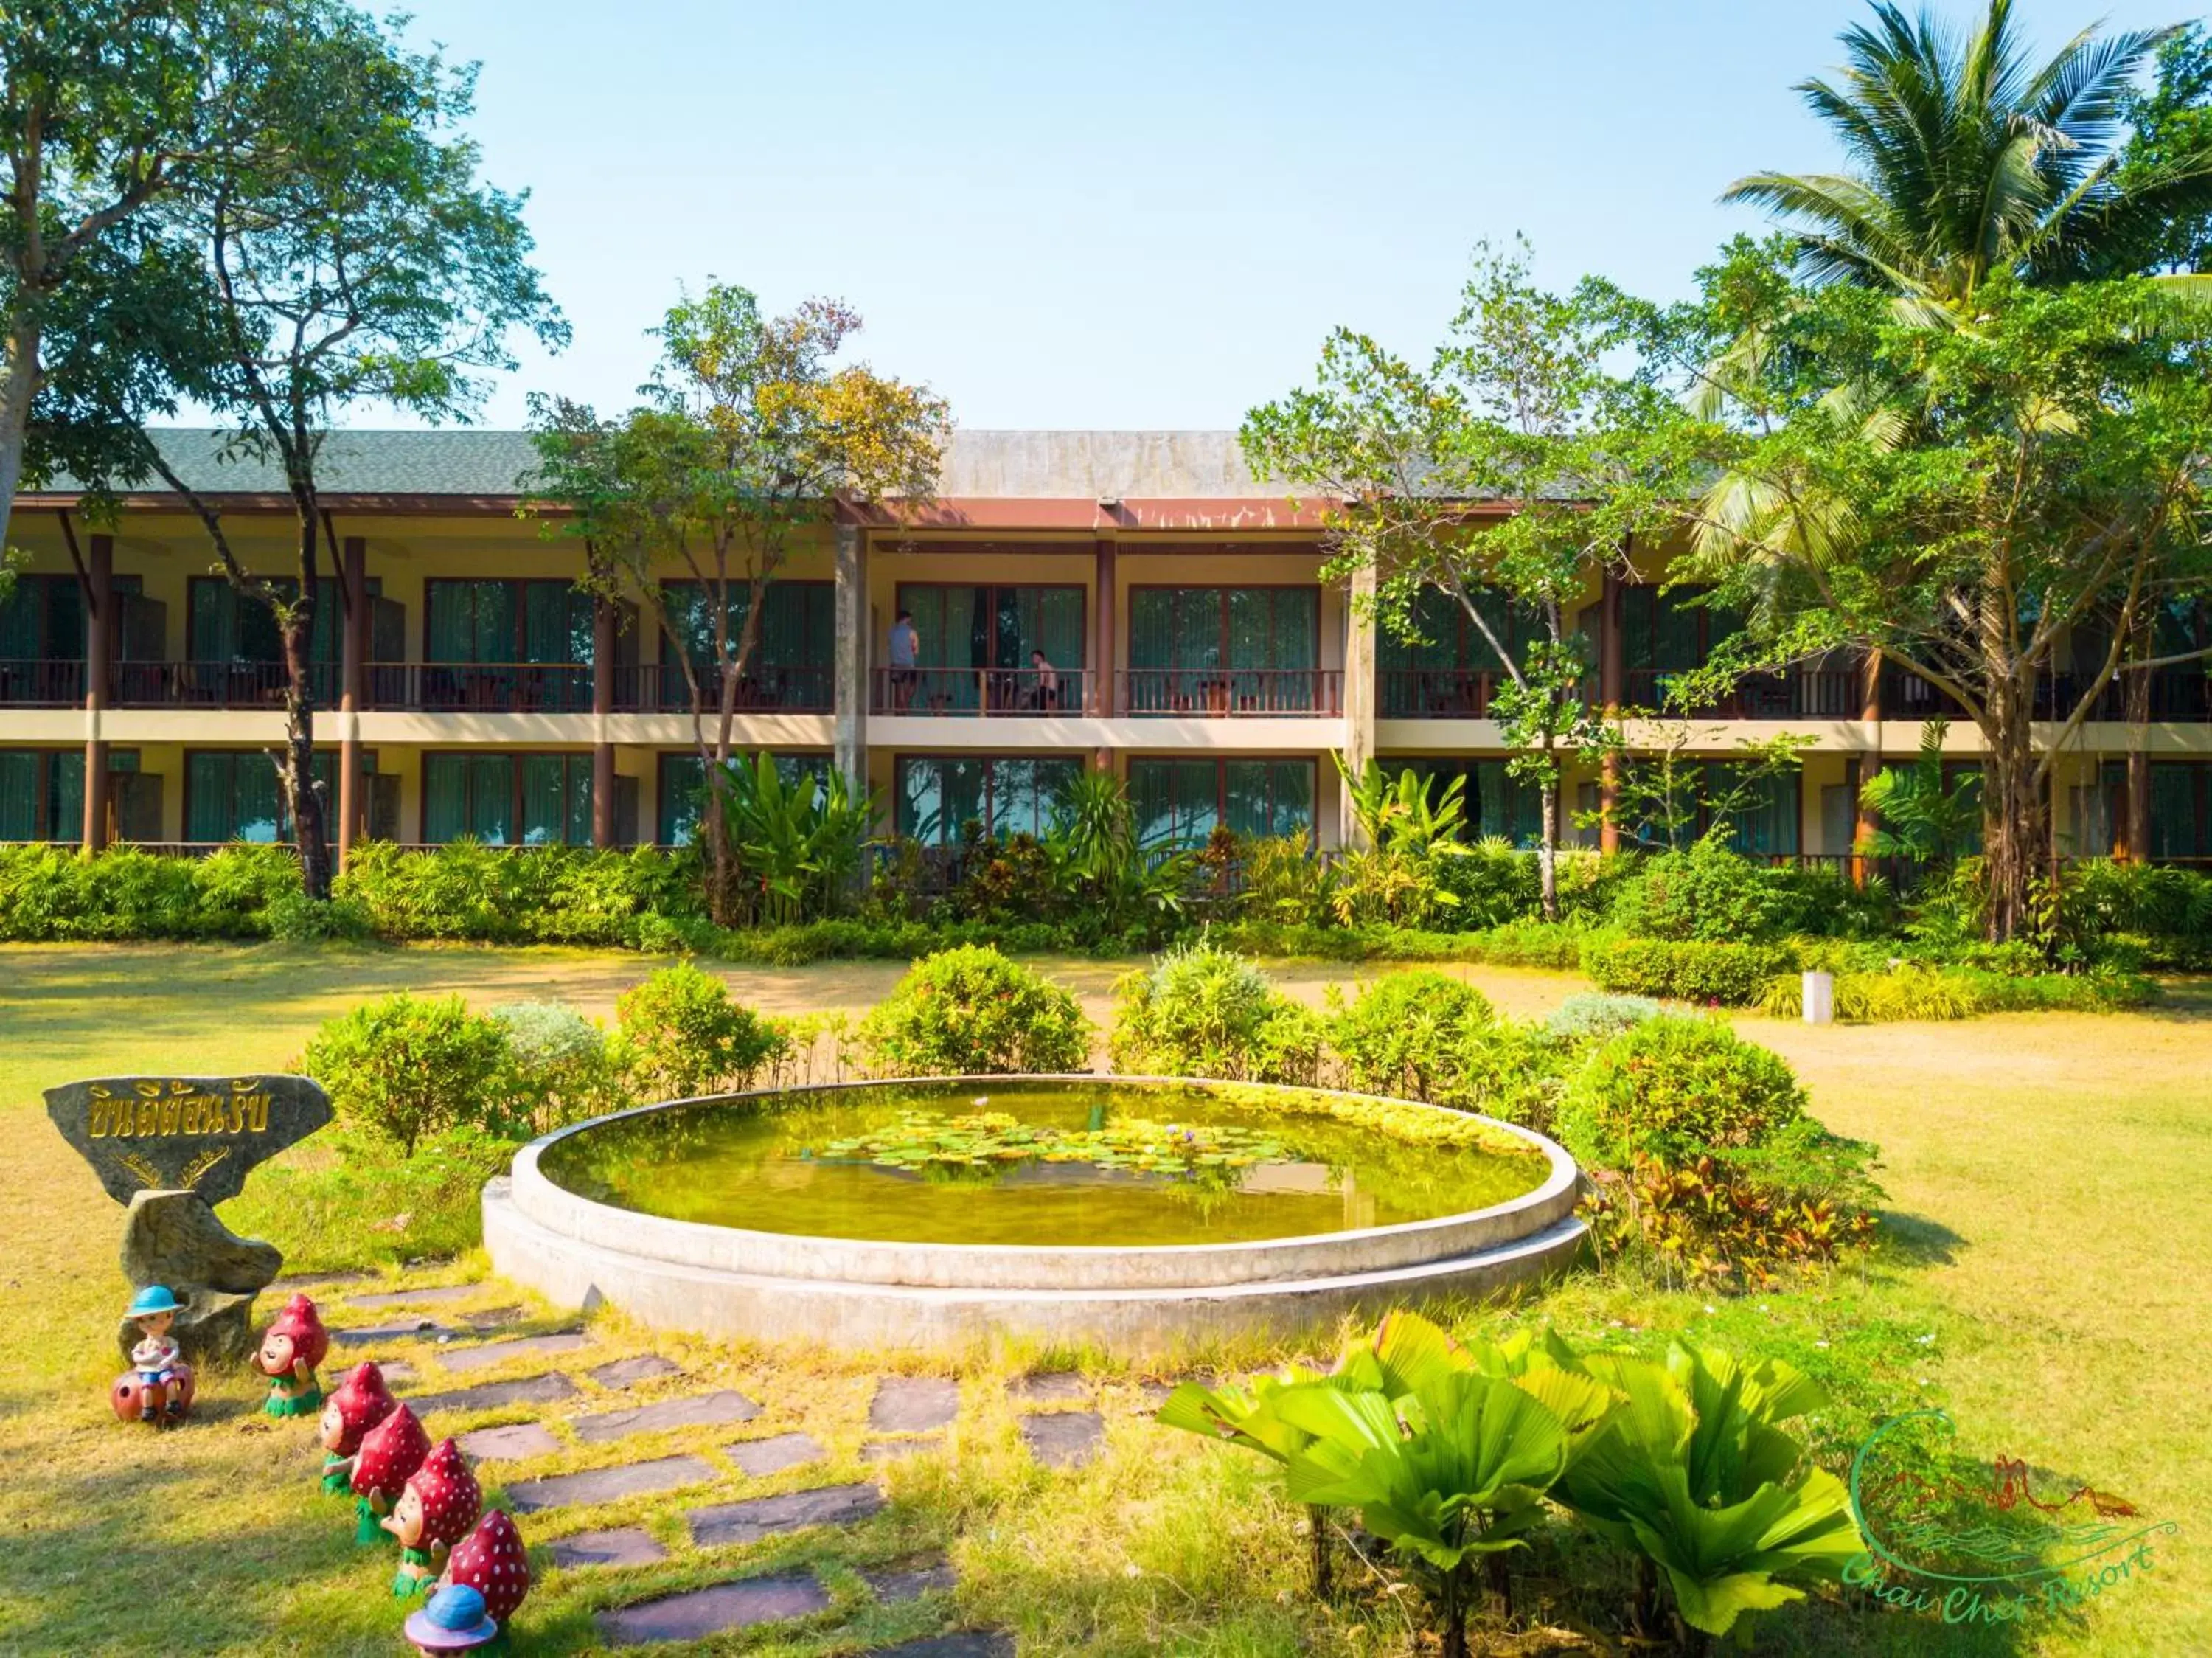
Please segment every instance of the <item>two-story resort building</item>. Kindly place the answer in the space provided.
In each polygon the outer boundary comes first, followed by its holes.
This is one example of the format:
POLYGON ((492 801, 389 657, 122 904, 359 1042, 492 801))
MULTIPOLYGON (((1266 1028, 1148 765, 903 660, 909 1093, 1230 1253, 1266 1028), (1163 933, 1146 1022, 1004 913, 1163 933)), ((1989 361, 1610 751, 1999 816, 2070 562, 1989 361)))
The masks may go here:
MULTIPOLYGON (((953 439, 937 501, 907 521, 857 515, 803 539, 766 599, 759 652, 738 691, 738 744, 833 764, 888 802, 886 829, 944 845, 972 819, 993 834, 1039 828, 1075 768, 1109 767, 1125 778, 1148 842, 1201 842, 1215 826, 1340 843, 1346 818, 1332 752, 1466 776, 1470 817, 1483 833, 1531 838, 1535 802, 1506 772, 1487 647, 1449 604, 1437 606, 1421 646, 1377 635, 1343 585, 1323 581, 1321 509, 1249 474, 1228 432, 970 432, 953 439)), ((518 512, 534 453, 516 431, 335 433, 321 469, 335 561, 314 633, 318 756, 329 769, 342 845, 367 835, 405 843, 671 844, 688 837, 701 778, 685 685, 668 644, 629 612, 579 590, 582 547, 518 512)), ((174 495, 131 495, 111 526, 88 521, 72 489, 19 497, 9 535, 31 559, 0 613, 0 840, 200 846, 283 836, 270 752, 283 730, 277 645, 266 616, 216 574, 206 531, 174 495)), ((1840 660, 1752 682, 1697 726, 1698 751, 1724 765, 1741 739, 1791 730, 1811 741, 1805 765, 1735 827, 1743 850, 1775 857, 1843 857, 1854 844, 1857 785, 1875 765, 1911 755, 1940 701, 1923 681, 1840 660)), ((2212 717, 2201 667, 2164 674, 2148 723, 2124 722, 2116 696, 2068 739, 2053 808, 2067 850, 2177 860, 2212 858, 2212 717), (2130 789, 2148 832, 2127 844, 2130 789)), ((1663 675, 1702 661, 1723 621, 1683 594, 1662 591, 1665 550, 1639 552, 1630 575, 1592 580, 1582 608, 1607 703, 1650 705, 1663 675)), ((216 434, 178 430, 164 441, 175 466, 217 504, 245 562, 269 575, 292 570, 292 506, 273 472, 221 457, 216 434)), ((1595 814, 1604 779, 1573 775, 1569 807, 1595 814)), ((1947 737, 1958 765, 1972 765, 1978 736, 1961 721, 1947 737)), ((1612 844, 1611 821, 1577 833, 1612 844)))

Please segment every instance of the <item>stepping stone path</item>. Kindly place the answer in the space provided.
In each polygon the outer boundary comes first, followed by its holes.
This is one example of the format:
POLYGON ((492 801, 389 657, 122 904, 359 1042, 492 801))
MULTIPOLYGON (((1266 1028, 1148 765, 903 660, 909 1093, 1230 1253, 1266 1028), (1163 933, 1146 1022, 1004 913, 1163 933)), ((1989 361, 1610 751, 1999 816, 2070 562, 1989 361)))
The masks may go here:
POLYGON ((518 1356, 545 1355, 573 1351, 586 1346, 589 1338, 583 1332, 566 1332, 486 1344, 442 1353, 440 1361, 449 1371, 462 1373, 489 1368, 518 1356))
POLYGON ((623 1646, 659 1642, 701 1639, 717 1633, 806 1616, 828 1607, 830 1597, 811 1576, 747 1579, 661 1598, 599 1614, 596 1621, 602 1637, 611 1645, 623 1646))
POLYGON ((573 1569, 592 1566, 631 1567, 657 1563, 666 1558, 666 1551, 643 1527, 627 1527, 574 1534, 550 1544, 551 1563, 559 1569, 573 1569))
POLYGON ((872 1484, 860 1483, 812 1489, 696 1509, 686 1515, 695 1542, 702 1547, 752 1543, 766 1537, 824 1524, 841 1524, 867 1518, 883 1509, 884 1497, 872 1484))
POLYGON ((470 1299, 482 1293, 483 1286, 478 1284, 463 1284, 453 1286, 348 1295, 345 1299, 349 1306, 368 1309, 399 1308, 449 1303, 470 1299))
POLYGON ((678 1373, 680 1367, 665 1357, 648 1354, 621 1359, 593 1368, 586 1373, 601 1387, 614 1388, 678 1373))
POLYGON ((762 1478, 823 1459, 827 1452, 809 1435, 803 1432, 790 1432, 763 1439, 734 1442, 724 1448, 743 1472, 750 1477, 762 1478))
POLYGON ((459 1449, 477 1461, 514 1460, 557 1453, 562 1444, 540 1423, 532 1422, 482 1429, 459 1437, 459 1449))
POLYGON ((869 1584, 878 1600, 884 1604, 900 1604, 914 1600, 930 1591, 951 1589, 956 1584, 956 1574, 949 1562, 941 1559, 908 1568, 863 1571, 860 1576, 869 1584))
POLYGON ((604 1443, 632 1435, 686 1427, 718 1425, 750 1421, 760 1413, 761 1406, 744 1395, 730 1390, 660 1401, 641 1406, 571 1418, 578 1439, 584 1443, 604 1443))
POLYGON ((1009 1385, 1009 1394, 1018 1401, 1027 1403, 1088 1403, 1092 1391, 1081 1375, 1073 1372, 1053 1372, 1019 1378, 1009 1385))
POLYGON ((714 1466, 696 1455, 676 1455, 512 1484, 506 1488, 509 1506, 520 1514, 536 1512, 558 1506, 605 1503, 639 1494, 664 1491, 713 1481, 720 1476, 714 1466))
POLYGON ((1012 1636, 998 1631, 967 1631, 908 1642, 876 1651, 870 1658, 1014 1658, 1015 1648, 1012 1636))
POLYGON ((957 1384, 951 1379, 890 1377, 880 1381, 870 1407, 868 1423, 875 1432, 902 1433, 928 1432, 949 1425, 957 1412, 959 1399, 957 1384))
POLYGON ((1091 1460, 1102 1448, 1103 1423, 1100 1416, 1095 1411, 1081 1411, 1032 1414, 1021 1418, 1020 1435, 1039 1462, 1049 1467, 1075 1467, 1091 1460))
MULTIPOLYGON (((556 1371, 521 1379, 483 1384, 410 1399, 407 1401, 419 1417, 438 1411, 469 1411, 502 1407, 517 1405, 552 1403, 575 1398, 579 1391, 568 1375, 556 1371)), ((389 1379, 393 1368, 386 1365, 384 1371, 389 1379)))
POLYGON ((482 1333, 489 1332, 514 1323, 520 1318, 522 1309, 519 1305, 508 1305, 479 1311, 464 1313, 459 1315, 471 1330, 482 1333))
POLYGON ((333 1329, 330 1332, 333 1342, 339 1346, 356 1346, 408 1339, 440 1339, 463 1332, 427 1318, 416 1318, 376 1326, 333 1329))
POLYGON ((864 1462, 876 1464, 903 1460, 919 1454, 937 1452, 943 1448, 943 1436, 939 1434, 902 1439, 882 1439, 867 1441, 861 1448, 860 1457, 864 1462))

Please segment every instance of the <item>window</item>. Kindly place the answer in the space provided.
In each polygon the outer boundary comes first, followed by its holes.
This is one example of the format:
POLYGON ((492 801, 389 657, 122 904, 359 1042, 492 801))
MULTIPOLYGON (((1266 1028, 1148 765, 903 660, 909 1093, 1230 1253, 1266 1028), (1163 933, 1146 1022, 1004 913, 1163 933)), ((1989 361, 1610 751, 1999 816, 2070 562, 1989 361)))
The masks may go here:
MULTIPOLYGON (((1426 587, 1416 594, 1409 617, 1423 637, 1419 643, 1406 640, 1389 625, 1377 624, 1376 645, 1380 695, 1378 712, 1384 717, 1421 717, 1441 714, 1479 715, 1486 710, 1486 700, 1477 696, 1474 676, 1504 674, 1498 652, 1455 596, 1426 587)), ((1474 594, 1475 602, 1498 640, 1517 660, 1534 622, 1495 592, 1482 589, 1474 594)))
MULTIPOLYGON (((686 845, 693 839, 701 813, 705 782, 704 766, 696 753, 664 753, 659 759, 656 838, 664 845, 686 845)), ((820 753, 782 753, 774 756, 778 773, 787 786, 810 776, 818 782, 827 779, 831 758, 820 753)))
MULTIPOLYGON (((282 662, 283 651, 276 623, 265 605, 240 596, 226 578, 217 576, 191 576, 187 589, 187 659, 198 664, 254 664, 282 662)), ((316 605, 310 637, 310 657, 315 662, 336 664, 342 659, 343 612, 337 578, 321 576, 316 581, 316 605)), ((276 584, 289 594, 296 590, 296 582, 279 579, 276 584)), ((373 595, 380 584, 373 578, 368 584, 373 595)))
MULTIPOLYGON (((739 688, 738 706, 826 710, 831 704, 836 637, 834 584, 826 581, 772 581, 765 593, 758 644, 739 688)), ((689 581, 665 582, 663 590, 670 623, 682 637, 693 673, 709 698, 717 679, 710 588, 689 581)), ((688 709, 690 696, 676 643, 663 637, 660 706, 688 709)), ((730 585, 729 640, 733 655, 750 604, 750 584, 737 580, 730 585)))
POLYGON ((0 661, 83 661, 86 643, 82 591, 74 576, 20 576, 8 596, 0 601, 0 661))
POLYGON ((2154 762, 2149 768, 2149 856, 2154 859, 2212 859, 2212 765, 2198 762, 2154 762))
POLYGON ((84 753, 82 748, 57 750, 0 749, 0 842, 32 841, 76 842, 82 834, 84 753))
MULTIPOLYGON (((1748 797, 1734 816, 1729 840, 1732 850, 1749 856, 1794 856, 1802 850, 1802 771, 1793 769, 1785 773, 1766 777, 1752 784, 1748 797)), ((1737 769, 1729 763, 1713 763, 1708 765, 1707 798, 1733 791, 1737 769)))
POLYGON ((901 756, 896 765, 895 832, 934 847, 960 844, 966 824, 975 822, 987 838, 1043 834, 1054 822, 1060 798, 1083 769, 1079 759, 965 756, 901 756))
POLYGON ((994 707, 1035 706, 1030 653, 1039 649, 1059 676, 1058 708, 1083 706, 1082 670, 1087 661, 1085 589, 1077 586, 987 586, 901 583, 896 590, 896 611, 911 611, 920 642, 916 664, 927 676, 913 705, 915 711, 974 711, 988 693, 994 707))
POLYGON ((1310 711, 1318 705, 1319 589, 1312 586, 1271 588, 1138 588, 1131 590, 1128 711, 1134 713, 1251 710, 1310 711))
POLYGON ((592 757, 587 753, 499 754, 434 753, 423 757, 423 838, 439 844, 468 835, 489 844, 590 844, 592 838, 592 757))
MULTIPOLYGON (((265 844, 290 840, 294 832, 284 806, 276 766, 270 754, 259 750, 189 751, 185 757, 185 839, 189 843, 225 843, 236 840, 265 844)), ((325 789, 328 813, 335 814, 337 804, 337 751, 322 748, 312 756, 312 775, 325 789)), ((364 750, 358 756, 363 778, 374 777, 377 771, 374 752, 364 750)))
POLYGON ((1147 759, 1133 757, 1128 763, 1128 788, 1139 842, 1146 846, 1201 846, 1220 823, 1243 837, 1312 836, 1316 768, 1313 760, 1147 759))

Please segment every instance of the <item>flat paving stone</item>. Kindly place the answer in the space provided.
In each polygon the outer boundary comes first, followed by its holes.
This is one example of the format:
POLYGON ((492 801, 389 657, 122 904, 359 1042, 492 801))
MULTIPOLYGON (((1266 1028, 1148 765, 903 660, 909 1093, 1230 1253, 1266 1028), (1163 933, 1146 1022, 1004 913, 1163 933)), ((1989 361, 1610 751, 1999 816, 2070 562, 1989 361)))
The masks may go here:
POLYGON ((1020 1435, 1039 1462, 1052 1467, 1073 1467, 1086 1463, 1097 1454, 1103 1442, 1103 1420, 1096 1411, 1079 1411, 1033 1414, 1021 1418, 1020 1435))
POLYGON ((607 1388, 619 1387, 678 1373, 681 1367, 661 1356, 648 1354, 624 1358, 595 1367, 586 1373, 596 1384, 607 1388))
POLYGON ((1022 1377, 1009 1384, 1009 1395, 1018 1401, 1031 1403, 1058 1402, 1086 1402, 1092 1397, 1092 1389, 1079 1374, 1073 1372, 1052 1372, 1022 1377))
POLYGON ((924 1638, 877 1650, 870 1658, 1014 1658, 1015 1644, 1011 1635, 1000 1631, 966 1631, 924 1638))
POLYGON ((333 1343, 340 1346, 360 1346, 397 1340, 415 1339, 434 1340, 462 1332, 429 1318, 411 1318, 368 1326, 334 1329, 330 1332, 333 1343))
POLYGON ((535 1512, 559 1506, 602 1503, 640 1494, 664 1491, 709 1482, 720 1477, 713 1466, 695 1455, 677 1455, 515 1483, 506 1487, 509 1506, 521 1513, 535 1512))
POLYGON ((666 1551, 646 1529, 633 1527, 579 1533, 553 1541, 549 1546, 552 1564, 562 1570, 596 1566, 628 1567, 654 1564, 666 1558, 666 1551))
POLYGON ((483 1293, 482 1284, 464 1284, 451 1286, 346 1295, 345 1300, 348 1306, 367 1309, 394 1308, 445 1304, 466 1300, 483 1293))
POLYGON ((522 1423, 484 1429, 461 1436, 457 1442, 460 1451, 477 1461, 514 1460, 557 1453, 562 1443, 539 1423, 522 1423))
POLYGON ((952 1421, 958 1409, 958 1384, 950 1379, 890 1377, 880 1381, 869 1409, 869 1427, 879 1432, 924 1432, 945 1427, 952 1421))
POLYGON ((864 1463, 878 1464, 905 1460, 916 1455, 937 1452, 943 1448, 944 1441, 941 1434, 906 1438, 872 1440, 863 1443, 860 1457, 864 1463))
POLYGON ((518 1356, 545 1355, 573 1351, 587 1345, 589 1338, 584 1332, 564 1332, 496 1342, 445 1351, 440 1355, 441 1362, 447 1370, 462 1373, 489 1368, 518 1356))
POLYGON ((464 1313, 459 1315, 471 1331, 483 1333, 502 1328, 520 1320, 523 1309, 518 1305, 510 1304, 487 1309, 464 1313))
POLYGON ((766 1537, 826 1524, 841 1524, 867 1518, 884 1507, 883 1493, 872 1484, 857 1483, 805 1490, 691 1510, 686 1517, 696 1543, 703 1547, 754 1542, 766 1537))
POLYGON ((807 1616, 827 1608, 830 1598, 811 1576, 743 1580, 649 1600, 599 1614, 596 1621, 603 1639, 615 1646, 702 1639, 718 1633, 807 1616))
MULTIPOLYGON (((550 1372, 530 1377, 483 1384, 410 1399, 406 1400, 420 1417, 436 1411, 471 1411, 526 1404, 556 1403, 577 1397, 579 1391, 569 1377, 561 1372, 550 1372)), ((392 1375, 391 1367, 384 1367, 387 1379, 392 1375)))
POLYGON ((641 1406, 575 1417, 571 1420, 579 1440, 586 1443, 602 1443, 633 1435, 687 1427, 720 1425, 749 1421, 760 1414, 761 1406, 740 1393, 727 1389, 699 1395, 663 1400, 641 1406))
POLYGON ((803 1432, 790 1432, 763 1439, 733 1442, 724 1448, 743 1472, 757 1478, 823 1459, 827 1452, 809 1435, 803 1432))
POLYGON ((1139 1384, 1137 1391, 1140 1408, 1149 1411, 1157 1411, 1170 1396, 1173 1391, 1172 1385, 1156 1381, 1146 1381, 1139 1384))
POLYGON ((860 1575, 870 1586, 879 1603, 899 1604, 911 1601, 928 1592, 954 1588, 957 1582, 956 1573, 949 1562, 941 1558, 904 1567, 864 1570, 860 1575))

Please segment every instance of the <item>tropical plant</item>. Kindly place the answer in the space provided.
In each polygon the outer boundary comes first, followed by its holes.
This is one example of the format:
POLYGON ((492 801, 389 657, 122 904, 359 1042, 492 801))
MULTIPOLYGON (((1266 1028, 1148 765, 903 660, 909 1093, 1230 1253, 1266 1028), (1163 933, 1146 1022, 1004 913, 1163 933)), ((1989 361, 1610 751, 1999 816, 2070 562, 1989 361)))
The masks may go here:
POLYGON ((1546 1021, 1546 1031, 1564 1041, 1578 1044, 1602 1041, 1661 1015, 1665 1011, 1661 1003, 1647 997, 1601 993, 1584 993, 1567 997, 1546 1021))
POLYGON ((1634 876, 1622 884, 1616 893, 1610 920, 1626 933, 1641 938, 1756 943, 1778 936, 1792 917, 1790 898, 1764 868, 1739 855, 1717 838, 1708 837, 1695 841, 1686 850, 1665 852, 1644 861, 1634 876))
POLYGON ((505 1033, 509 1057, 507 1089, 514 1131, 523 1138, 619 1108, 629 1101, 620 1054, 599 1022, 560 1003, 532 1001, 495 1006, 488 1013, 505 1033))
MULTIPOLYGON (((1155 1419, 1161 1424, 1253 1449, 1286 1470, 1291 1455, 1310 1442, 1312 1435, 1285 1419, 1279 1406, 1291 1392, 1305 1387, 1334 1385, 1329 1375, 1292 1363, 1278 1374, 1251 1376, 1248 1390, 1229 1383, 1212 1388, 1194 1381, 1180 1382, 1160 1407, 1155 1419)), ((1334 1569, 1327 1508, 1309 1504, 1308 1519, 1311 1588, 1316 1595, 1325 1600, 1334 1594, 1334 1569)))
POLYGON ((1559 1115, 1559 1134, 1579 1158, 1618 1168, 1639 1154, 1680 1163, 1707 1152, 1758 1144, 1804 1116, 1805 1094, 1787 1063, 1768 1049, 1741 1040, 1720 1021, 1667 1015, 1635 1024, 1599 1048, 1570 1086, 1559 1115))
POLYGON ((1437 780, 1405 768, 1392 780, 1371 758, 1357 775, 1351 771, 1340 753, 1333 753, 1363 844, 1339 858, 1331 885, 1330 904, 1340 924, 1423 924, 1439 909, 1457 909, 1459 896, 1437 878, 1441 863, 1468 855, 1458 835, 1464 820, 1464 777, 1455 777, 1436 791, 1437 780))
POLYGON ((1656 1630, 1656 1582, 1663 1576, 1679 1624, 1705 1635, 1730 1637, 1748 1647, 1755 1615, 1802 1597, 1807 1585, 1838 1580, 1844 1564, 1864 1547, 1842 1480, 1815 1465, 1781 1425, 1825 1406, 1820 1388, 1791 1366, 1771 1358, 1747 1363, 1675 1343, 1662 1361, 1608 1354, 1585 1355, 1577 1368, 1622 1399, 1551 1488, 1551 1494, 1601 1535, 1648 1563, 1638 1594, 1638 1623, 1647 1637, 1656 1630))
POLYGON ((1974 845, 1981 827, 1982 808, 1978 778, 1970 776, 1951 780, 1945 776, 1944 746, 1949 722, 1938 717, 1923 723, 1918 753, 1911 766, 1891 766, 1877 771, 1861 785, 1861 806, 1878 818, 1878 826, 1863 850, 1876 856, 1901 857, 1915 863, 1931 865, 1939 875, 1974 845))
POLYGON ((1139 844, 1126 783, 1110 772, 1085 769, 1070 780, 1059 796, 1055 815, 1042 842, 1055 892, 1095 917, 1109 931, 1139 922, 1164 923, 1181 914, 1199 855, 1185 849, 1152 856, 1139 844))
POLYGON ((746 920, 782 926, 835 913, 845 895, 854 887, 864 847, 880 809, 874 793, 854 794, 843 774, 834 767, 818 775, 802 769, 787 777, 775 756, 765 751, 727 762, 719 789, 733 861, 732 913, 746 920))
POLYGON ((616 1008, 623 1048, 622 1061, 637 1093, 653 1099, 680 1099, 747 1088, 763 1067, 782 1057, 787 1039, 774 1025, 734 1001, 725 981, 687 961, 659 969, 618 998, 616 1008))
POLYGON ((1250 838, 1242 845, 1243 887, 1236 903, 1238 915, 1285 925, 1322 925, 1332 913, 1336 880, 1333 863, 1316 856, 1305 835, 1250 838))
POLYGON ((1088 1066, 1092 1028, 1072 993, 988 946, 965 946, 931 954, 915 963, 887 997, 864 1017, 855 1034, 868 1064, 878 1075, 909 1076, 1077 1072, 1088 1066))

